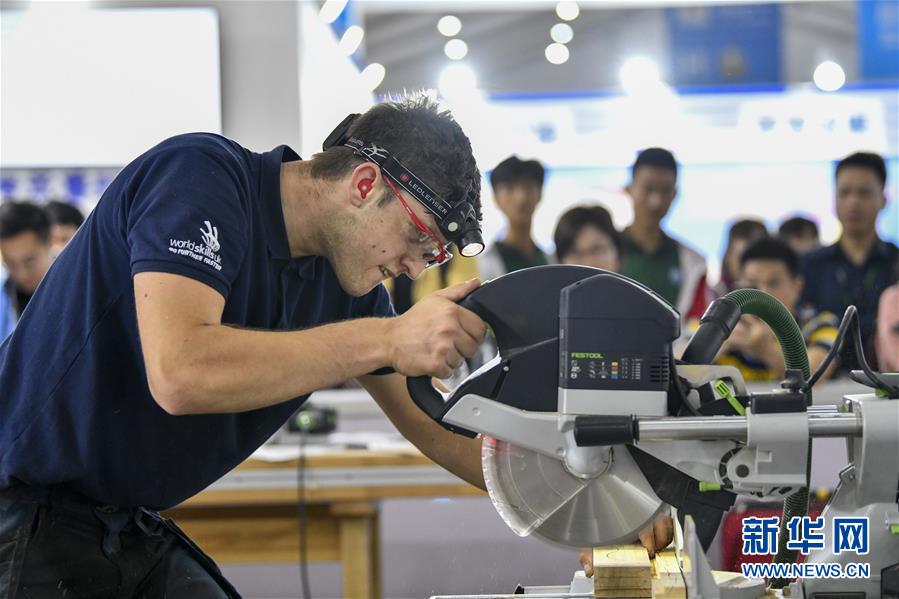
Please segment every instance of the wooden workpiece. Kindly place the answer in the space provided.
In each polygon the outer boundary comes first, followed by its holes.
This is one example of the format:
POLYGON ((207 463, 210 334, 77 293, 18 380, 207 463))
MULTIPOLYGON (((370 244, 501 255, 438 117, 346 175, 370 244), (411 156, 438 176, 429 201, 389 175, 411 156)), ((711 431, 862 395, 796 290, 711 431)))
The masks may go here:
POLYGON ((593 549, 593 566, 594 596, 601 598, 640 598, 663 599, 686 599, 686 594, 683 579, 674 550, 659 552, 654 559, 650 560, 646 549, 637 545, 620 545, 593 549))
POLYGON ((593 549, 593 567, 594 593, 596 597, 614 597, 631 598, 652 597, 652 572, 651 563, 646 549, 636 545, 620 545, 593 549))
POLYGON ((652 588, 652 599, 686 599, 687 595, 683 574, 674 549, 658 552, 652 562, 653 569, 652 588))

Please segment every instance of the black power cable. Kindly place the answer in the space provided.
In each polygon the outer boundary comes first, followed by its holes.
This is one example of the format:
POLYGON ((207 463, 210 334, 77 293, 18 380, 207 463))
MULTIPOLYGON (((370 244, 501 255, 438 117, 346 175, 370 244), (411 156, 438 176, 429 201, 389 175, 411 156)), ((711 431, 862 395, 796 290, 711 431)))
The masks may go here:
POLYGON ((681 405, 689 411, 693 416, 698 417, 703 416, 696 407, 693 406, 688 399, 688 392, 684 388, 679 378, 677 371, 677 362, 672 354, 669 354, 669 375, 671 383, 676 390, 678 399, 680 400, 681 405))
POLYGON ((899 389, 883 379, 868 364, 864 354, 859 321, 857 310, 855 306, 850 305, 845 312, 840 325, 833 345, 824 359, 815 372, 804 384, 802 390, 809 391, 818 381, 838 354, 843 344, 846 335, 852 328, 852 340, 855 353, 862 370, 871 381, 888 392, 891 397, 899 396, 899 389))
POLYGON ((846 333, 853 321, 853 316, 857 311, 854 306, 849 306, 846 310, 839 326, 837 334, 833 344, 822 362, 818 368, 803 386, 802 391, 807 391, 813 387, 821 377, 838 354, 846 333))
POLYGON ((879 388, 885 390, 890 397, 899 397, 899 387, 893 385, 884 379, 868 365, 864 352, 863 341, 861 336, 860 323, 857 313, 854 320, 855 335, 853 337, 854 349, 859 363, 864 373, 868 376, 869 380, 876 384, 879 388))

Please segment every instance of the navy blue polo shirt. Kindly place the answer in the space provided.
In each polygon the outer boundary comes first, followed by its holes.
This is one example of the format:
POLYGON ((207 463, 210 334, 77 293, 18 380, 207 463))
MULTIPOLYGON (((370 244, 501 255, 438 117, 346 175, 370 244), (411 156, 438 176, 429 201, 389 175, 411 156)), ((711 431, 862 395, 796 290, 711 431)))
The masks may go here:
POLYGON ((29 304, 13 334, 0 347, 0 489, 21 483, 38 486, 62 485, 104 504, 165 509, 190 497, 232 469, 272 435, 307 397, 244 413, 171 416, 150 395, 138 334, 132 276, 140 272, 165 272, 189 277, 212 287, 226 298, 222 323, 265 329, 298 329, 349 318, 394 315, 383 285, 359 299, 344 293, 328 260, 320 257, 291 258, 281 205, 280 164, 300 158, 286 145, 260 155, 213 134, 188 134, 169 139, 143 154, 119 173, 83 226, 55 262, 29 304))
MULTIPOLYGON (((799 304, 813 307, 819 311, 831 312, 841 320, 847 306, 856 305, 863 339, 867 344, 873 335, 878 303, 881 293, 896 280, 896 272, 899 249, 893 244, 879 239, 862 265, 856 265, 849 260, 838 243, 818 249, 804 256, 801 263, 801 269, 804 280, 803 292, 799 304)), ((851 346, 851 342, 843 346, 851 346)))

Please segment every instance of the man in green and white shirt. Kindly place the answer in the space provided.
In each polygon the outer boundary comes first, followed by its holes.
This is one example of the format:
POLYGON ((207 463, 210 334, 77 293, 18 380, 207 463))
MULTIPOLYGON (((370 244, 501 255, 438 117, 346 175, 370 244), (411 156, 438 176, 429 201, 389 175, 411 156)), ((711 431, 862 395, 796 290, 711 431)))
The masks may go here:
POLYGON ((490 173, 490 177, 494 200, 507 219, 508 227, 504 237, 496 242, 485 252, 478 257, 478 267, 481 280, 490 280, 507 273, 525 268, 544 265, 549 262, 547 256, 535 243, 531 234, 533 216, 537 205, 541 199, 544 177, 544 168, 537 160, 522 161, 516 156, 511 156, 495 167, 490 173))
POLYGON ((621 273, 649 287, 676 308, 685 320, 700 317, 713 297, 706 281, 706 266, 704 258, 697 252, 666 234, 661 225, 677 193, 677 164, 671 152, 661 148, 648 148, 639 154, 632 168, 632 181, 625 189, 633 200, 634 222, 622 232, 622 246, 621 273))

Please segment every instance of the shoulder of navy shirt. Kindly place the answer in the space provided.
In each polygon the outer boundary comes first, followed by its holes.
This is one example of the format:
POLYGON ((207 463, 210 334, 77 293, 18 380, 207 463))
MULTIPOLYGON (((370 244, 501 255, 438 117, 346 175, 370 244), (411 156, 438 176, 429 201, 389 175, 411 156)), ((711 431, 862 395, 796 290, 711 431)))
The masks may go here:
POLYGON ((159 407, 149 392, 138 334, 132 277, 139 272, 168 272, 190 277, 214 288, 225 297, 222 322, 252 328, 282 330, 304 328, 349 318, 395 314, 383 285, 359 299, 344 293, 329 262, 320 256, 291 259, 280 198, 280 164, 300 157, 285 145, 263 154, 254 153, 223 137, 210 134, 187 134, 168 139, 128 164, 113 181, 84 225, 52 266, 12 335, 0 347, 0 488, 16 485, 64 486, 103 504, 164 509, 185 500, 225 474, 266 441, 307 397, 239 414, 171 416, 159 407))
POLYGON ((800 300, 801 304, 842 316, 847 306, 852 302, 857 307, 864 336, 872 330, 879 294, 896 280, 896 264, 899 257, 899 248, 890 242, 879 239, 863 265, 858 266, 850 262, 838 243, 820 248, 804 256, 801 261, 801 270, 805 282, 800 300))
MULTIPOLYGON (((832 261, 850 263, 838 242, 831 245, 819 248, 803 256, 801 262, 804 267, 819 266, 832 261)), ((878 239, 873 249, 866 262, 871 260, 888 262, 896 259, 899 254, 899 248, 894 244, 884 240, 878 239)))

